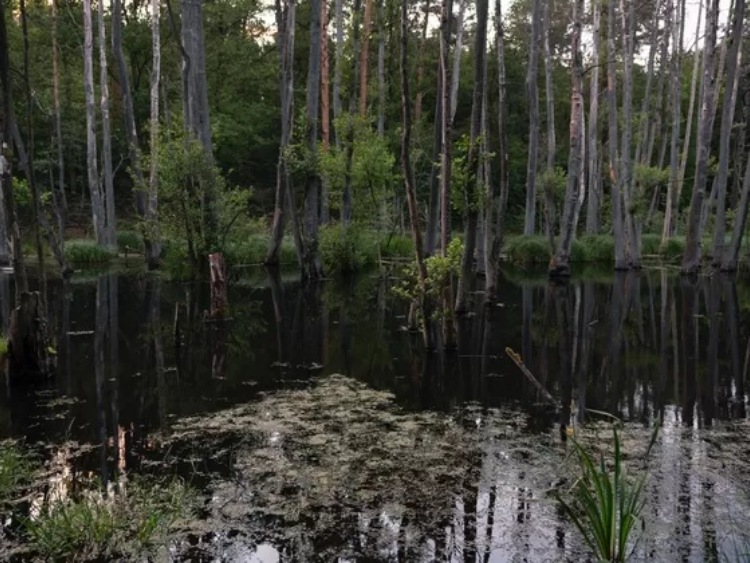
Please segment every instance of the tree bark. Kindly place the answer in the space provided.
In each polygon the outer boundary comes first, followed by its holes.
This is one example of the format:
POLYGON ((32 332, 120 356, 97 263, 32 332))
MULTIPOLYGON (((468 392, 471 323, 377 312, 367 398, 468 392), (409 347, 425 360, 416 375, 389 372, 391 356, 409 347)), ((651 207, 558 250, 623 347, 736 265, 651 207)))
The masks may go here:
POLYGON ((537 66, 539 30, 541 15, 541 0, 533 0, 533 5, 528 70, 526 82, 529 105, 529 144, 527 166, 525 214, 524 229, 524 235, 529 236, 535 234, 536 190, 539 124, 539 108, 537 78, 537 66))
MULTIPOLYGON (((330 146, 330 64, 329 48, 328 25, 328 4, 327 0, 321 1, 321 64, 321 132, 322 150, 327 153, 330 146)), ((321 178, 320 224, 328 224, 330 217, 329 206, 328 183, 325 179, 321 178)))
POLYGON ((608 115, 608 143, 609 177, 611 193, 613 220, 613 227, 615 258, 614 266, 616 271, 627 269, 623 224, 622 203, 622 196, 620 190, 621 183, 618 177, 618 130, 617 123, 618 119, 616 85, 616 66, 614 33, 616 13, 615 2, 611 0, 609 4, 608 15, 607 44, 607 93, 608 115))
POLYGON ((342 140, 339 131, 340 124, 338 121, 342 112, 341 93, 341 76, 343 57, 344 41, 343 0, 335 0, 335 60, 332 93, 333 100, 334 128, 336 146, 340 148, 342 140))
POLYGON ((98 168, 96 128, 96 113, 93 68, 93 42, 91 0, 83 0, 84 22, 84 85, 86 120, 88 182, 91 200, 93 222, 97 243, 104 246, 108 246, 108 238, 106 228, 106 218, 98 168))
POLYGON ((385 134, 386 91, 385 70, 385 28, 383 4, 384 0, 377 0, 378 50, 378 57, 377 61, 378 65, 378 107, 377 132, 379 137, 383 138, 385 134))
POLYGON ((409 37, 407 0, 401 0, 401 42, 400 65, 401 83, 402 127, 401 162, 411 226, 415 247, 415 258, 417 263, 418 277, 423 318, 423 339, 426 348, 431 349, 433 346, 431 326, 431 310, 427 293, 427 271, 424 259, 421 230, 410 154, 411 132, 411 106, 409 90, 408 51, 408 37, 409 37))
POLYGON ((734 229, 729 246, 724 253, 720 271, 727 272, 734 272, 738 269, 738 264, 741 244, 747 222, 748 208, 750 201, 750 159, 747 159, 740 201, 737 209, 734 229))
POLYGON ((600 13, 600 0, 592 0, 592 19, 593 23, 592 36, 592 49, 591 56, 592 64, 590 88, 590 98, 588 132, 587 136, 588 174, 588 199, 586 215, 586 234, 598 234, 600 230, 601 184, 599 165, 599 140, 598 136, 599 94, 599 51, 601 18, 600 13))
MULTIPOLYGON (((359 24, 357 15, 360 10, 361 0, 355 0, 352 19, 353 32, 352 37, 352 58, 351 81, 349 104, 349 114, 347 118, 346 142, 344 184, 341 219, 343 224, 347 227, 352 221, 352 199, 353 165, 355 126, 354 120, 356 112, 357 102, 356 92, 358 75, 362 72, 361 63, 358 67, 359 58, 357 55, 360 48, 365 49, 365 44, 360 42, 359 24)), ((366 112, 366 108, 360 112, 363 117, 366 112)))
MULTIPOLYGON (((414 110, 414 122, 420 123, 422 112, 422 106, 424 83, 424 69, 425 49, 431 4, 431 0, 425 0, 424 7, 424 17, 422 23, 420 43, 419 49, 417 55, 417 68, 416 72, 417 92, 414 110)), ((429 254, 430 250, 425 251, 429 254)), ((438 92, 441 90, 438 86, 438 92)))
POLYGON ((369 47, 369 41, 371 29, 372 15, 372 0, 365 0, 365 5, 361 46, 360 57, 360 72, 359 77, 360 81, 359 104, 360 115, 363 117, 367 115, 368 73, 369 47))
POLYGON ((104 9, 100 2, 97 12, 97 16, 99 39, 100 98, 101 125, 102 131, 102 154, 104 189, 103 200, 105 213, 106 237, 105 246, 115 252, 117 248, 116 231, 116 220, 111 141, 112 143, 109 105, 109 97, 106 32, 104 22, 104 9))
POLYGON ((553 70, 553 65, 550 38, 550 23, 549 18, 550 2, 544 2, 543 15, 542 35, 544 50, 545 84, 546 118, 547 128, 547 154, 546 163, 548 172, 555 170, 556 137, 555 124, 554 97, 553 70))
MULTIPOLYGON (((158 217, 158 167, 160 78, 161 74, 160 16, 159 0, 151 0, 152 46, 152 68, 150 90, 150 149, 151 153, 147 207, 145 215, 146 224, 145 249, 145 258, 148 269, 153 269, 159 267, 161 251, 158 217)), ((129 92, 126 97, 130 98, 129 92)))
POLYGON ((493 199, 492 205, 497 207, 495 221, 488 221, 486 228, 492 235, 491 244, 487 248, 489 256, 485 284, 485 304, 489 305, 497 301, 500 278, 499 258, 502 248, 505 225, 505 217, 509 187, 508 168, 509 163, 508 146, 508 108, 506 91, 505 46, 501 0, 496 0, 495 11, 495 19, 496 32, 495 36, 498 71, 498 122, 499 192, 498 197, 493 199))
POLYGON ((223 320, 226 316, 228 309, 228 304, 226 278, 226 268, 224 259, 222 253, 213 253, 208 256, 209 261, 210 281, 210 295, 211 299, 210 310, 210 317, 214 320, 223 320))
POLYGON ((634 200, 632 142, 632 122, 633 66, 635 35, 635 17, 633 0, 628 0, 626 9, 626 0, 620 0, 622 25, 622 41, 624 58, 623 83, 623 107, 622 118, 623 122, 622 141, 620 156, 621 167, 620 180, 625 209, 626 249, 626 259, 630 268, 637 269, 641 268, 640 259, 640 245, 639 226, 633 212, 634 200))
POLYGON ((450 114, 451 124, 455 123, 455 116, 457 107, 460 78, 460 71, 462 59, 464 25, 465 13, 467 0, 458 0, 458 13, 455 25, 455 41, 453 55, 453 65, 451 74, 450 103, 451 112, 450 114))
POLYGON ((550 277, 570 277, 570 253, 577 225, 578 212, 582 203, 579 199, 579 186, 583 173, 583 141, 584 137, 583 114, 583 70, 582 55, 580 46, 584 0, 576 0, 573 5, 573 27, 571 37, 571 51, 573 59, 571 71, 571 107, 570 130, 570 147, 566 193, 563 214, 561 218, 560 235, 555 255, 550 262, 548 270, 550 277))
POLYGON ((690 211, 688 217, 686 243, 681 266, 681 272, 686 275, 697 273, 700 267, 700 241, 701 237, 700 220, 705 192, 711 141, 713 131, 715 84, 714 63, 718 16, 718 0, 710 0, 706 15, 706 26, 707 32, 704 44, 703 63, 703 89, 701 107, 701 118, 698 126, 699 134, 697 153, 697 158, 690 211))
POLYGON ((726 85, 724 102, 722 108, 722 116, 720 132, 720 143, 718 169, 716 180, 717 187, 716 208, 716 216, 713 246, 713 265, 717 267, 721 266, 724 251, 726 227, 725 221, 726 211, 726 188, 728 177, 730 142, 734 117, 739 79, 737 71, 742 39, 745 9, 745 0, 735 0, 732 28, 726 70, 726 85))
POLYGON ((474 87, 472 109, 469 153, 467 158, 468 174, 465 186, 466 202, 464 246, 455 308, 457 313, 466 313, 468 309, 470 291, 473 285, 475 271, 474 267, 479 209, 480 177, 480 154, 484 95, 488 0, 477 0, 477 25, 475 33, 474 61, 474 87))
MULTIPOLYGON (((313 162, 317 162, 320 85, 320 61, 321 11, 320 4, 322 0, 311 0, 310 45, 307 86, 306 110, 307 126, 306 138, 307 150, 313 162)), ((321 181, 319 171, 315 168, 307 171, 305 190, 305 218, 304 241, 303 278, 313 280, 321 278, 323 274, 322 266, 318 252, 319 201, 321 181)))
POLYGON ((441 91, 439 95, 442 101, 441 116, 441 148, 440 189, 441 215, 440 219, 441 229, 441 255, 446 256, 450 235, 450 193, 452 161, 451 163, 452 131, 450 115, 452 115, 451 104, 450 75, 448 68, 449 64, 450 43, 452 12, 452 0, 443 0, 441 16, 440 59, 441 91))

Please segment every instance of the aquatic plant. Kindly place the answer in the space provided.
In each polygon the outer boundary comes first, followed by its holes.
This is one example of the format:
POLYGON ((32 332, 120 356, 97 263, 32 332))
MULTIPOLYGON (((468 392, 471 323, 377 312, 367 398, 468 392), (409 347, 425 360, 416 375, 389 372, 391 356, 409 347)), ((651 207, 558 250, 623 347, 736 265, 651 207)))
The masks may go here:
POLYGON ((128 230, 117 231, 117 244, 119 252, 128 253, 142 253, 144 250, 144 243, 142 235, 136 231, 128 230))
POLYGON ((127 484, 124 490, 109 495, 98 491, 95 483, 76 498, 57 501, 45 505, 37 517, 25 520, 25 526, 31 548, 45 558, 60 559, 76 559, 129 558, 144 554, 168 541, 170 532, 177 521, 191 515, 196 507, 196 497, 182 481, 174 480, 164 483, 138 479, 127 484))
MULTIPOLYGON (((573 500, 568 502, 559 494, 558 499, 565 513, 569 516, 584 538, 587 544, 600 561, 621 562, 626 560, 633 530, 645 505, 644 485, 647 477, 646 471, 634 480, 628 479, 623 464, 623 457, 620 440, 616 427, 613 426, 614 446, 614 454, 611 467, 605 462, 604 454, 600 451, 598 463, 594 454, 587 451, 577 440, 573 440, 573 446, 578 458, 582 474, 575 483, 572 489, 573 500)), ((646 457, 655 442, 658 426, 653 431, 646 457)))
POLYGON ((504 250, 507 261, 516 264, 547 263, 550 259, 550 254, 549 243, 545 237, 541 236, 516 236, 514 237, 508 237, 504 250))
POLYGON ((374 234, 356 225, 345 226, 340 224, 324 226, 320 231, 320 252, 326 272, 333 273, 354 273, 375 265, 378 260, 378 243, 374 234))
POLYGON ((76 265, 87 264, 101 264, 109 262, 113 257, 113 253, 107 249, 98 245, 95 241, 87 239, 77 239, 66 242, 65 249, 66 258, 69 262, 76 265))
POLYGON ((685 245, 685 238, 680 236, 678 237, 672 237, 668 239, 660 246, 659 253, 662 257, 664 259, 671 262, 680 260, 684 251, 685 245))

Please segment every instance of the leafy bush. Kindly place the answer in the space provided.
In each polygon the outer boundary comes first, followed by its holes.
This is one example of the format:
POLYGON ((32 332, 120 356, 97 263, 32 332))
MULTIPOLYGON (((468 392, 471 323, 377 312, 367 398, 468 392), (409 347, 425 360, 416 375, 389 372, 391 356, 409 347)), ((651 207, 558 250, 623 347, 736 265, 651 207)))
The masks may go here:
POLYGON ((135 231, 127 230, 117 231, 117 243, 119 251, 125 253, 142 253, 144 250, 144 243, 142 235, 135 231))
POLYGON ((380 241, 380 252, 382 257, 397 257, 406 258, 414 256, 414 244, 411 238, 407 236, 395 234, 391 236, 387 236, 380 241))
POLYGON ((101 264, 108 263, 114 256, 112 252, 105 248, 98 245, 95 241, 87 239, 75 239, 67 242, 65 246, 65 252, 67 260, 72 264, 78 265, 97 264, 101 264))
POLYGON ((181 481, 176 480, 166 483, 149 482, 139 479, 127 484, 127 492, 107 494, 94 490, 86 490, 78 498, 65 500, 43 507, 38 517, 26 521, 26 528, 32 547, 45 558, 60 559, 107 559, 123 557, 128 559, 142 555, 157 545, 165 543, 169 537, 169 532, 177 520, 190 514, 196 509, 195 496, 181 481))
POLYGON ((521 265, 539 263, 548 263, 551 257, 550 254, 549 241, 544 237, 540 235, 538 236, 521 236, 509 237, 505 245, 505 253, 508 261, 514 264, 521 265))
POLYGON ((376 264, 378 259, 378 244, 374 236, 355 225, 346 227, 340 224, 323 226, 320 231, 320 251, 326 272, 334 273, 351 273, 361 271, 376 264))

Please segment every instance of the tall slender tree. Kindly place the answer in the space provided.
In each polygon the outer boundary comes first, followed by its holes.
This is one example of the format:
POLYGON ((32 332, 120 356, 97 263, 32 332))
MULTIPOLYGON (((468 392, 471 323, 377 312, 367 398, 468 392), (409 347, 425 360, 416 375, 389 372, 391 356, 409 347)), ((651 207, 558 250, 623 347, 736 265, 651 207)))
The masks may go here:
POLYGON ((365 0, 365 6, 364 15, 362 23, 363 27, 361 41, 359 75, 360 82, 359 101, 360 116, 365 116, 367 112, 368 92, 368 78, 369 44, 372 22, 372 4, 373 0, 365 0))
POLYGON ((640 244, 639 227, 633 211, 634 202, 632 136, 632 123, 633 67, 635 36, 635 17, 633 0, 620 0, 622 27, 622 41, 624 61, 623 70, 623 80, 622 142, 620 150, 620 159, 621 169, 619 177, 620 183, 620 190, 623 197, 626 234, 626 254, 628 266, 635 269, 640 268, 640 244))
MULTIPOLYGON (((321 52, 321 123, 322 151, 328 152, 330 145, 330 66, 329 47, 328 24, 328 4, 327 0, 321 1, 321 42, 320 46, 321 52)), ((327 224, 329 220, 329 205, 328 184, 326 180, 322 178, 321 189, 320 220, 321 224, 327 224)))
POLYGON ((106 234, 105 245, 112 250, 117 249, 116 232, 116 219, 112 157, 112 141, 110 117, 109 88, 109 80, 107 60, 107 53, 106 30, 104 22, 104 6, 100 0, 97 13, 99 48, 100 90, 100 111, 101 115, 103 180, 104 184, 103 196, 105 212, 105 230, 106 234))
POLYGON ((159 0, 151 0, 152 54, 152 66, 150 84, 150 126, 149 124, 151 158, 150 165, 147 206, 145 217, 147 234, 145 238, 146 262, 149 269, 159 266, 161 250, 158 219, 158 157, 158 150, 160 129, 159 114, 159 101, 161 70, 160 13, 159 0))
POLYGON ((540 32, 541 8, 542 0, 533 0, 532 19, 529 52, 529 59, 526 83, 529 106, 529 139, 526 184, 526 195, 524 229, 524 235, 531 236, 535 231, 536 193, 539 123, 539 108, 537 78, 538 64, 538 43, 540 32))
POLYGON ((688 219, 686 241, 681 267, 681 273, 686 274, 696 274, 699 268, 701 255, 700 242, 702 233, 700 231, 700 220, 705 193, 712 136, 713 132, 715 86, 714 63, 719 9, 718 0, 709 0, 706 12, 706 34, 703 51, 703 84, 701 100, 701 114, 698 127, 699 135, 697 150, 697 156, 691 203, 688 219))
POLYGON ((590 92, 589 117, 587 139, 588 177, 588 199, 586 215, 586 234, 598 234, 600 229, 601 183, 599 165, 599 130, 598 125, 599 117, 599 50, 601 17, 600 0, 592 0, 591 4, 592 14, 592 38, 590 92))
POLYGON ((441 254, 445 256, 449 242, 450 230, 450 193, 452 165, 451 160, 452 145, 451 136, 452 132, 451 121, 451 99, 449 63, 452 10, 452 0, 443 0, 441 11, 440 50, 440 82, 441 90, 439 94, 441 101, 441 142, 440 171, 440 196, 441 254))
MULTIPOLYGON (((64 249, 65 241, 65 232, 67 221, 67 199, 65 189, 65 165, 63 139, 62 116, 60 97, 59 49, 58 42, 58 0, 53 0, 51 5, 52 21, 51 37, 52 41, 52 73, 55 146, 57 159, 57 182, 52 181, 52 206, 55 217, 57 232, 57 238, 59 242, 60 254, 63 260, 60 264, 63 275, 67 276, 72 270, 67 262, 64 249)), ((4 236, 1 230, 0 236, 4 236)))

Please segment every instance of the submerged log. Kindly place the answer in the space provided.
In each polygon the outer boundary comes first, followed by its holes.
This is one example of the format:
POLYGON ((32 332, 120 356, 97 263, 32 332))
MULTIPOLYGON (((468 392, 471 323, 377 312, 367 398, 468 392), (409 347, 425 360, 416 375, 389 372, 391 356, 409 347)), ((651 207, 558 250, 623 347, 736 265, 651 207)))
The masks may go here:
POLYGON ((211 303, 210 318, 214 320, 220 320, 225 318, 228 306, 226 282, 226 267, 222 253, 211 253, 209 257, 211 303))
POLYGON ((50 350, 46 321, 41 299, 39 292, 21 292, 18 306, 11 314, 10 320, 8 354, 9 379, 12 384, 30 383, 48 377, 52 373, 54 364, 50 350))

